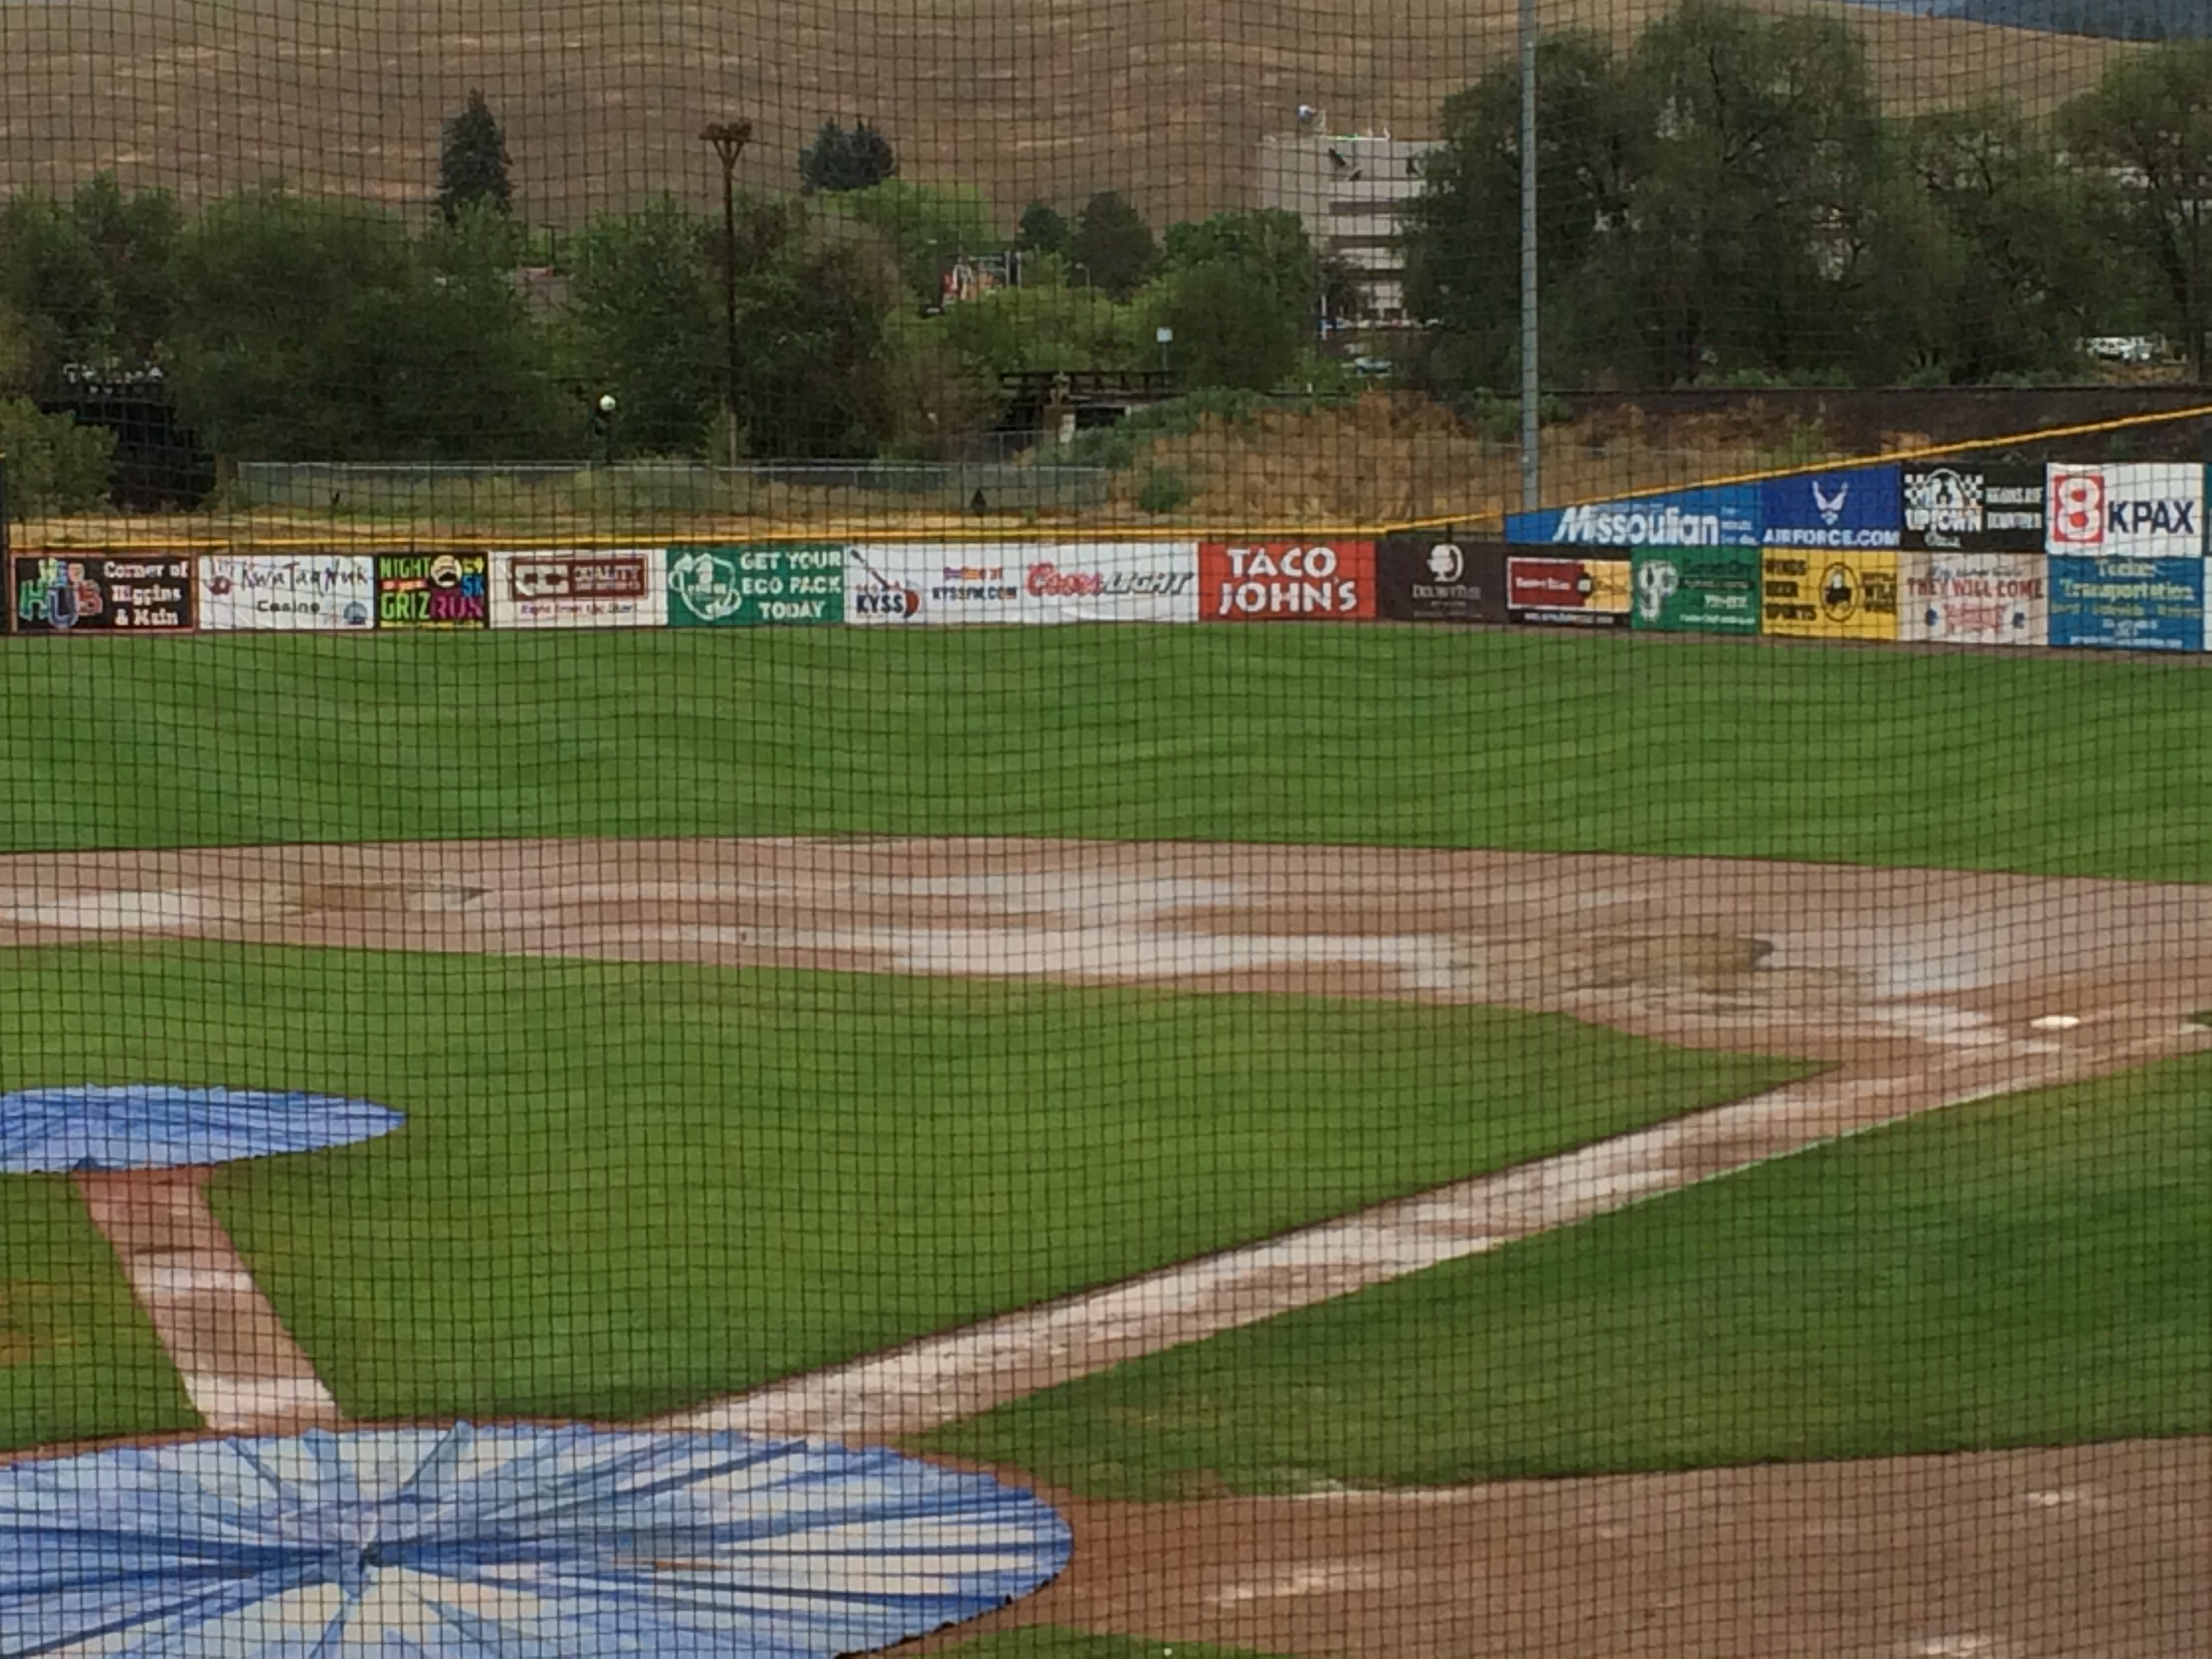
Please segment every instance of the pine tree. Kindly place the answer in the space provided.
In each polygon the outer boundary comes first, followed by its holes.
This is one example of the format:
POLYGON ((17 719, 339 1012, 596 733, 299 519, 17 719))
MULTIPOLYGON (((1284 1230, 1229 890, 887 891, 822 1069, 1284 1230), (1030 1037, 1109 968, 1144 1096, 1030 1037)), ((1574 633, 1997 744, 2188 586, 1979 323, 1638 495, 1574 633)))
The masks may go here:
POLYGON ((812 144, 800 153, 798 163, 804 192, 833 193, 867 189, 893 177, 897 171, 894 149, 882 133, 862 118, 848 131, 834 120, 823 121, 812 144))
POLYGON ((464 207, 472 204, 489 205, 502 214, 511 211, 510 161, 502 131, 480 89, 471 90, 465 109, 443 125, 438 206, 449 222, 457 218, 464 207))

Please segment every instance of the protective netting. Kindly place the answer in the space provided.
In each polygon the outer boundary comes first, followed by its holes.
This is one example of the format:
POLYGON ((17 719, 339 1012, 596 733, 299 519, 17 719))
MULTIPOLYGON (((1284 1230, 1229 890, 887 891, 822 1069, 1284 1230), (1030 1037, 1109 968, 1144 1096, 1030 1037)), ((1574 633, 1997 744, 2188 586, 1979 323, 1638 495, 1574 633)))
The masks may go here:
POLYGON ((2207 718, 2212 18, 2175 0, 1352 8, 1140 0, 330 4, 0 0, 0 1652, 483 1654, 1114 1654, 2179 1656, 2212 1649, 2212 719, 2207 718))

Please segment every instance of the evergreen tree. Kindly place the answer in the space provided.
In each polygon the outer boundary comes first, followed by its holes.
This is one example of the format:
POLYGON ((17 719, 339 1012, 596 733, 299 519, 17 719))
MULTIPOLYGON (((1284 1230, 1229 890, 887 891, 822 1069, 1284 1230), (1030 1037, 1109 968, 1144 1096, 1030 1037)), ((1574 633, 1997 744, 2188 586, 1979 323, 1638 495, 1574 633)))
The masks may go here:
POLYGON ((848 131, 833 119, 823 121, 812 144, 799 154, 799 167, 804 193, 834 193, 867 189, 891 179, 897 171, 896 154, 887 137, 863 119, 848 131))
POLYGON ((456 219, 465 205, 486 204, 502 213, 511 212, 510 161, 502 130, 479 88, 471 90, 465 108, 443 125, 438 206, 449 222, 456 219))

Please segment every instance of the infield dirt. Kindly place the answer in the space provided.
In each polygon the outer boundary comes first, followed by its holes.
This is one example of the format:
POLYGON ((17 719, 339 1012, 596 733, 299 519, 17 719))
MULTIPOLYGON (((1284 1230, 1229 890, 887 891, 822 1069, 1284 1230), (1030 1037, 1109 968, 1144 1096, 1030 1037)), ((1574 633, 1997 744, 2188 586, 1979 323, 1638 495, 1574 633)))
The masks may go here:
MULTIPOLYGON (((1827 1062, 1820 1077, 1628 1136, 784 1382, 676 1420, 888 1439, 1053 1382, 1915 1112, 2021 1087, 2089 1078, 2212 1042, 2190 1015, 2212 1003, 2212 888, 1757 861, 1267 846, 793 837, 785 840, 468 842, 21 856, 0 860, 0 947, 175 936, 311 945, 986 976, 1508 1006, 1552 1011, 1687 1046, 1768 1052, 1827 1062)), ((2212 1445, 2178 1443, 1160 1506, 1071 1503, 1078 1560, 1063 1582, 1000 1618, 1314 1653, 2172 1655, 2212 1630, 2212 1445)))

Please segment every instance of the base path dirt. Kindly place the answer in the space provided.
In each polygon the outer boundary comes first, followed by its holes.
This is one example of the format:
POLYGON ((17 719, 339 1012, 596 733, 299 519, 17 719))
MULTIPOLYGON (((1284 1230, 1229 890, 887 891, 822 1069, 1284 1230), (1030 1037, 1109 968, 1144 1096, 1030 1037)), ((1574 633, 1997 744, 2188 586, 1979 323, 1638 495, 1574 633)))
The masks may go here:
MULTIPOLYGON (((770 840, 480 842, 70 854, 0 859, 0 947, 157 938, 1007 978, 1503 1006, 1551 1011, 1679 1044, 1806 1057, 1830 1068, 1808 1082, 781 1383, 674 1420, 866 1439, 894 1437, 1124 1359, 1481 1249, 1908 1114, 2027 1086, 2088 1078, 2212 1043, 2190 1017, 2212 1002, 2212 887, 1744 861, 1334 848, 793 837, 770 840)), ((2211 1474, 2197 1442, 2137 1447, 1589 1481, 1490 1485, 1449 1492, 1146 1507, 1075 1504, 1077 1569, 1009 1617, 1310 1652, 2159 1654, 2201 1650, 2212 1629, 2211 1474), (2084 1456, 2112 1459, 2101 1480, 2067 1474, 2084 1456), (2049 1612, 2069 1582, 2076 1613, 2049 1612)))

